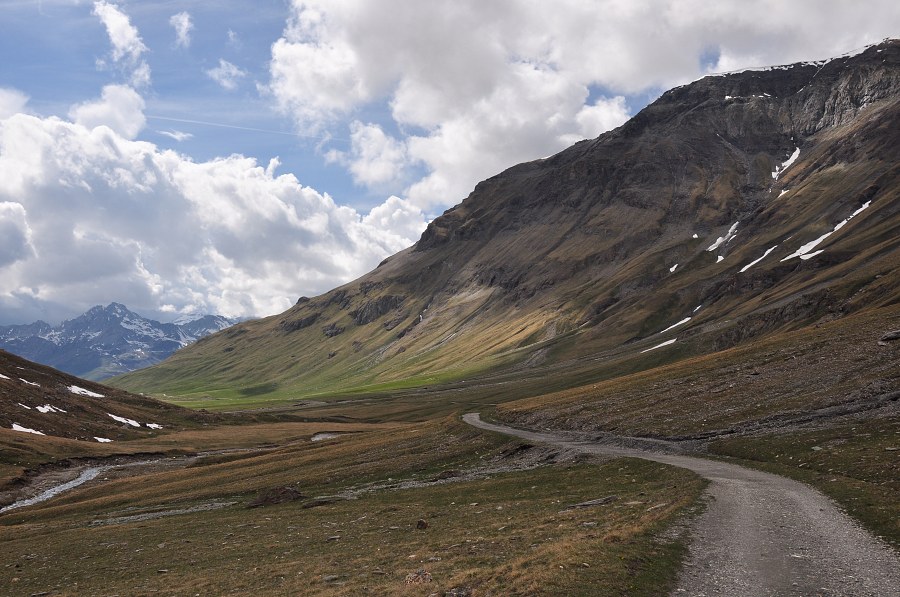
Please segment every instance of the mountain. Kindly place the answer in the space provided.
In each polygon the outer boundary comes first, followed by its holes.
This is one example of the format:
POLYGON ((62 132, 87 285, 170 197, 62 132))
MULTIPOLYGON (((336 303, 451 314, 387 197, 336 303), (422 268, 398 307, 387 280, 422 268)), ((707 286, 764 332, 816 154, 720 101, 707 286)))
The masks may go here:
POLYGON ((480 183, 464 201, 432 222, 415 245, 389 258, 365 276, 316 298, 302 298, 284 314, 241 324, 205 338, 157 366, 114 380, 123 388, 188 395, 271 397, 275 399, 438 384, 455 380, 530 377, 559 388, 606 374, 603 367, 630 372, 736 345, 769 334, 900 301, 900 125, 900 41, 888 40, 852 56, 710 76, 667 92, 619 128, 541 160, 521 164, 480 183), (580 378, 558 374, 578 369, 580 378))
POLYGON ((202 419, 200 414, 143 396, 139 396, 78 378, 0 350, 0 443, 3 447, 0 466, 17 462, 22 453, 39 449, 22 440, 34 440, 36 436, 45 436, 49 439, 62 438, 104 443, 156 435, 163 429, 179 428, 202 419))
POLYGON ((182 323, 162 323, 142 317, 118 303, 112 303, 105 307, 96 306, 77 318, 65 321, 55 328, 42 321, 24 325, 0 326, 0 347, 31 360, 51 366, 86 379, 98 381, 115 375, 142 368, 160 362, 179 349, 211 333, 227 328, 235 322, 220 316, 207 315, 186 320, 182 323))

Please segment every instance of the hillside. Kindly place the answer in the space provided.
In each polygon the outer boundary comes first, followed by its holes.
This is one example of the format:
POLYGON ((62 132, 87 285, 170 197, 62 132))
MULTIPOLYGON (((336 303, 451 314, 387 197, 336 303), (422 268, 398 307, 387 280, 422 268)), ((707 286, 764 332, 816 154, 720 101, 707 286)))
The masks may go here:
POLYGON ((0 326, 0 347, 23 357, 90 380, 100 381, 109 377, 149 366, 165 359, 176 351, 202 337, 228 327, 236 322, 220 316, 207 315, 174 323, 163 323, 140 316, 121 304, 112 303, 105 307, 96 306, 80 316, 53 327, 42 321, 21 325, 0 326))
POLYGON ((391 257, 364 277, 316 298, 303 298, 284 314, 238 325, 203 339, 157 366, 113 380, 122 388, 181 396, 197 405, 211 405, 218 398, 249 402, 433 384, 504 372, 545 378, 559 390, 588 380, 552 376, 554 368, 576 364, 587 372, 613 361, 622 373, 742 344, 749 339, 896 303, 899 299, 900 191, 900 41, 887 41, 854 56, 708 77, 669 91, 621 127, 543 160, 518 165, 477 185, 467 199, 432 222, 414 246, 391 257))
POLYGON ((37 436, 78 440, 94 443, 101 443, 155 436, 165 429, 179 428, 200 415, 160 401, 80 379, 45 366, 33 363, 0 349, 0 445, 3 445, 4 459, 14 458, 15 444, 33 444, 37 436))

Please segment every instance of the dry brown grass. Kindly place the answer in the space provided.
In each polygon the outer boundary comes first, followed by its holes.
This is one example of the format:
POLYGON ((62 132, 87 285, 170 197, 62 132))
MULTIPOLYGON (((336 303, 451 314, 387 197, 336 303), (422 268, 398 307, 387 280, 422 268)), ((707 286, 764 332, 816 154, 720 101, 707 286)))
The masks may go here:
POLYGON ((0 488, 24 474, 25 470, 44 463, 137 454, 150 454, 171 455, 230 449, 244 449, 281 446, 292 443, 305 441, 318 432, 354 433, 358 432, 397 429, 405 424, 367 424, 320 422, 311 423, 299 422, 274 423, 204 427, 162 434, 154 438, 145 438, 128 441, 105 443, 86 442, 50 436, 38 436, 0 429, 0 447, 3 455, 0 459, 0 488))
MULTIPOLYGON (((413 490, 381 490, 356 499, 305 510, 297 502, 247 511, 241 503, 217 510, 122 524, 90 525, 91 521, 166 505, 165 491, 181 472, 134 479, 129 484, 109 483, 81 492, 66 504, 43 508, 41 517, 0 517, 0 553, 7 567, 0 569, 0 591, 19 595, 51 590, 56 595, 110 594, 425 595, 463 587, 478 595, 582 595, 661 594, 675 575, 681 545, 653 539, 663 525, 697 497, 703 483, 688 472, 641 461, 618 460, 602 465, 553 466, 478 480, 434 485, 413 490), (609 494, 620 496, 611 504, 590 509, 563 511, 567 505, 609 494), (406 585, 405 576, 423 568, 433 577, 431 583, 406 585), (426 529, 415 528, 419 518, 429 522, 426 529), (115 494, 131 495, 121 505, 115 494)), ((331 473, 345 483, 355 480, 356 466, 371 467, 373 461, 381 461, 382 475, 415 476, 435 458, 421 452, 421 439, 396 438, 391 443, 382 434, 375 439, 332 444, 331 473), (381 448, 390 448, 397 458, 383 457, 381 448)), ((212 475, 225 486, 208 493, 193 493, 192 501, 235 499, 232 490, 253 485, 241 474, 224 471, 240 462, 195 469, 200 484, 210 483, 212 475)), ((283 454, 283 467, 295 469, 298 476, 326 474, 319 446, 309 446, 309 454, 283 454)), ((495 437, 459 435, 469 465, 502 447, 495 437)), ((263 468, 259 484, 274 481, 273 473, 263 468)), ((321 478, 304 481, 308 488, 328 481, 321 478)))

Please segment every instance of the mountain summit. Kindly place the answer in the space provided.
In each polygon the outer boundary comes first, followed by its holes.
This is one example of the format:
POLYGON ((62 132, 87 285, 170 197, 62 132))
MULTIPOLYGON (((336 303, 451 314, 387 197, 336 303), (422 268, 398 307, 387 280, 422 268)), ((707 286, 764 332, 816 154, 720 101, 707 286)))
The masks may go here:
POLYGON ((114 302, 105 307, 95 306, 79 317, 62 322, 59 326, 53 327, 43 321, 22 325, 0 326, 0 347, 26 358, 84 378, 96 381, 158 363, 176 351, 202 337, 230 326, 234 322, 223 317, 209 315, 190 320, 180 324, 164 323, 142 317, 121 304, 114 302))
POLYGON ((478 184, 465 200, 433 221, 414 246, 389 258, 367 275, 318 297, 304 298, 282 315, 239 325, 201 341, 158 366, 120 379, 121 386, 142 391, 270 394, 283 397, 410 384, 426 385, 481 374, 551 375, 560 367, 580 362, 586 371, 613 362, 622 370, 633 370, 734 345, 756 336, 899 301, 900 189, 900 41, 889 40, 853 56, 711 76, 668 91, 623 126, 545 159, 521 164, 478 184))

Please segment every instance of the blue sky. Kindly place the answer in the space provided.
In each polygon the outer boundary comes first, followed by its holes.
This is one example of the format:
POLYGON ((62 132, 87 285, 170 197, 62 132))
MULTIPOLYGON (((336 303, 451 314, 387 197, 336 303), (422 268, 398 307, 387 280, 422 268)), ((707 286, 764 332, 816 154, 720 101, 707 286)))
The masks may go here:
MULTIPOLYGON (((287 171, 303 174, 303 184, 326 189, 350 204, 363 207, 372 202, 363 188, 355 187, 339 166, 324 164, 314 149, 326 136, 299 137, 289 116, 272 109, 272 102, 259 94, 255 85, 267 83, 271 44, 281 35, 290 12, 287 2, 208 1, 182 2, 130 2, 117 4, 127 13, 148 48, 147 61, 152 71, 152 87, 144 94, 148 124, 141 137, 164 147, 176 149, 202 161, 226 153, 239 153, 254 156, 265 162, 278 155, 287 171), (220 58, 228 61, 247 73, 233 90, 227 90, 203 73, 218 66, 220 58), (177 44, 170 17, 183 11, 191 15, 190 44, 186 47, 177 44), (179 143, 160 131, 189 133, 192 137, 179 143), (184 121, 211 122, 222 126, 202 125, 184 121)), ((0 55, 18 58, 2 74, 0 85, 27 91, 32 109, 42 114, 65 116, 71 105, 95 96, 100 88, 122 77, 114 70, 96 68, 95 61, 108 55, 110 43, 100 19, 91 14, 92 3, 43 0, 0 3, 0 55)), ((348 142, 335 140, 332 145, 346 148, 348 142)))
POLYGON ((138 312, 167 321, 190 312, 213 312, 233 316, 265 316, 287 309, 300 295, 315 295, 367 272, 386 256, 413 244, 429 219, 462 200, 479 181, 521 161, 539 159, 619 125, 666 89, 717 71, 830 57, 900 32, 900 7, 889 1, 702 2, 698 0, 604 0, 423 2, 410 0, 219 1, 177 0, 7 0, 0 2, 0 306, 0 324, 69 318, 96 304, 120 301, 138 312))

